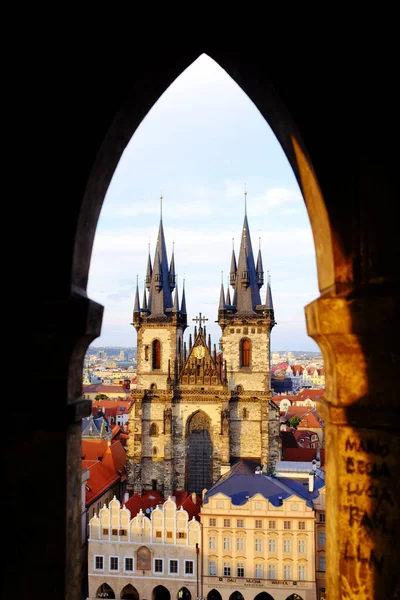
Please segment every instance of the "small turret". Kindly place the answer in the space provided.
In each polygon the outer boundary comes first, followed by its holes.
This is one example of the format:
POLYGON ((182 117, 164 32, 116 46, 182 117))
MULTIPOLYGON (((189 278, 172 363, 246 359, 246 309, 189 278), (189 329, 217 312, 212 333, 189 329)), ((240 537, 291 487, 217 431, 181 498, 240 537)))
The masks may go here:
POLYGON ((176 283, 175 265, 174 252, 174 242, 173 244, 173 248, 171 260, 169 270, 169 278, 170 290, 173 291, 175 287, 176 283))
POLYGON ((220 310, 224 310, 226 305, 225 302, 225 300, 224 287, 222 282, 221 284, 220 299, 219 304, 219 308, 220 310))
POLYGON ((185 315, 187 314, 186 304, 185 289, 185 280, 183 280, 182 300, 181 303, 181 313, 185 315))
MULTIPOLYGON (((237 266, 234 248, 233 246, 232 250, 232 254, 230 272, 230 284, 234 289, 236 284, 237 270, 237 266)), ((233 239, 232 237, 232 241, 233 243, 233 239)))
POLYGON ((150 243, 149 245, 149 251, 147 267, 145 280, 145 284, 148 291, 150 290, 151 281, 152 277, 152 266, 150 252, 150 243))
POLYGON ((139 292, 138 281, 138 276, 137 278, 137 282, 135 298, 134 305, 134 311, 133 309, 134 314, 140 312, 139 292))
MULTIPOLYGON (((260 288, 263 286, 264 282, 264 274, 262 260, 261 251, 261 247, 260 247, 259 246, 258 256, 257 260, 256 271, 258 286, 260 288)), ((260 246, 261 246, 261 242, 261 238, 259 238, 260 246)))

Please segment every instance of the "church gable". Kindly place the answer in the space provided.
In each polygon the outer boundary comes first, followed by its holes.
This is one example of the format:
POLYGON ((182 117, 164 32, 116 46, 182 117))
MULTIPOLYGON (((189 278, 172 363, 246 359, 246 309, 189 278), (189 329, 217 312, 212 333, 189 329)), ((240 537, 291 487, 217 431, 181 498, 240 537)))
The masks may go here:
POLYGON ((180 376, 180 381, 181 385, 196 385, 201 386, 212 385, 223 386, 223 370, 222 359, 216 355, 216 351, 212 357, 201 328, 198 334, 181 371, 180 376))

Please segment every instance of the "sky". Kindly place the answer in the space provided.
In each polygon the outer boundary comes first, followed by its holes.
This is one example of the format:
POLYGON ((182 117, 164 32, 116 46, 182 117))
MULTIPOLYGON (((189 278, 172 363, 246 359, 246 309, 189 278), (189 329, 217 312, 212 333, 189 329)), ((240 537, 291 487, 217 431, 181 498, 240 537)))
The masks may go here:
MULTIPOLYGON (((207 333, 217 345, 222 332, 216 322, 222 280, 226 291, 233 245, 238 258, 245 207, 245 188, 247 192, 247 213, 254 254, 261 248, 265 277, 270 273, 276 324, 271 333, 271 351, 298 350, 318 351, 318 346, 306 333, 304 306, 318 297, 316 262, 310 223, 301 192, 286 156, 270 127, 253 103, 235 82, 208 56, 202 55, 176 79, 154 105, 135 132, 121 157, 108 189, 97 226, 89 273, 88 296, 105 307, 101 335, 92 342, 93 346, 136 346, 136 331, 131 325, 137 277, 141 303, 149 249, 153 261, 160 218, 160 196, 162 192, 162 217, 169 261, 174 244, 179 300, 184 279, 189 326, 185 333, 185 341, 193 330, 193 319, 201 312, 207 319, 207 333)), ((261 300, 265 302, 265 285, 261 290, 261 300)))

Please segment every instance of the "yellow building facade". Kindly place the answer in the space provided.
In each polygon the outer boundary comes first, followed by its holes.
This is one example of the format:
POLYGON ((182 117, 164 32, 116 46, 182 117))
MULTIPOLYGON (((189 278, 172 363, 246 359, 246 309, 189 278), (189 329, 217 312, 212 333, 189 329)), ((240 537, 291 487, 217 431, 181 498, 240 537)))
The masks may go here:
MULTIPOLYGON (((252 494, 254 480, 247 486, 241 485, 243 481, 236 483, 232 494, 216 493, 207 499, 207 493, 200 514, 203 537, 202 549, 203 577, 202 596, 208 600, 313 600, 317 597, 316 580, 316 512, 310 501, 282 485, 281 497, 269 484, 272 479, 260 474, 251 476, 268 479, 266 488, 270 487, 271 499, 265 497, 265 493, 252 494)), ((297 486, 302 486, 303 482, 297 482, 297 486)))

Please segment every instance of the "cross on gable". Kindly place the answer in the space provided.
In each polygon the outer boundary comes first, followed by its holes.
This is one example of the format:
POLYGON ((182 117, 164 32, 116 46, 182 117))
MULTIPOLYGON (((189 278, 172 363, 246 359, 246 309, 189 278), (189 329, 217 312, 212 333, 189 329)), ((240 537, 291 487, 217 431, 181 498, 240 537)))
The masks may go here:
POLYGON ((202 327, 202 323, 208 321, 208 318, 202 317, 202 313, 200 312, 199 311, 199 316, 192 319, 194 321, 199 324, 200 330, 202 327))

